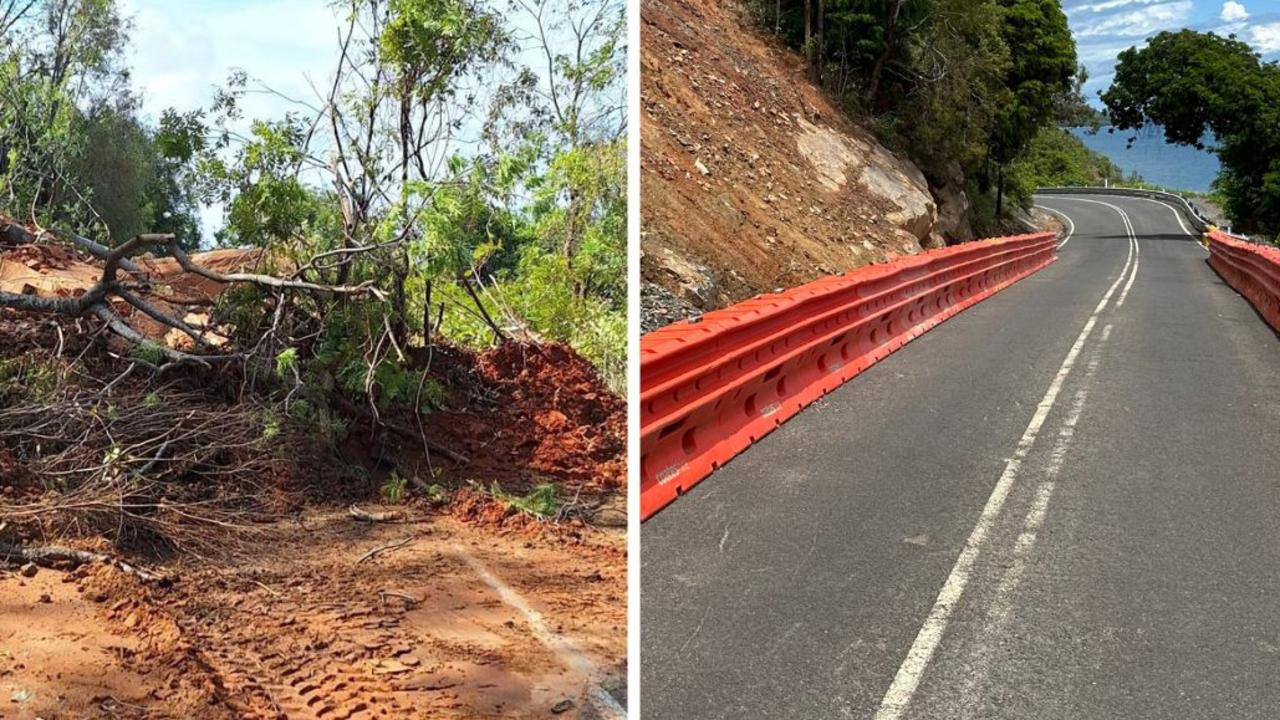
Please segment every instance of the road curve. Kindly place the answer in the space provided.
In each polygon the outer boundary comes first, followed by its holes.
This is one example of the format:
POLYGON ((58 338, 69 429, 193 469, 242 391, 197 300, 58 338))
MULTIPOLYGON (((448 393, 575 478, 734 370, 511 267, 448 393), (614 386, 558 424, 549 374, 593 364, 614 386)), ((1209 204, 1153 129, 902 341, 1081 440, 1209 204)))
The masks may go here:
POLYGON ((1280 338, 1212 270, 1177 211, 1159 202, 1126 196, 1038 196, 1037 203, 1067 216, 1073 229, 1055 264, 953 318, 869 369, 759 442, 641 527, 641 710, 644 718, 679 720, 714 718, 1275 718, 1280 712, 1280 338))

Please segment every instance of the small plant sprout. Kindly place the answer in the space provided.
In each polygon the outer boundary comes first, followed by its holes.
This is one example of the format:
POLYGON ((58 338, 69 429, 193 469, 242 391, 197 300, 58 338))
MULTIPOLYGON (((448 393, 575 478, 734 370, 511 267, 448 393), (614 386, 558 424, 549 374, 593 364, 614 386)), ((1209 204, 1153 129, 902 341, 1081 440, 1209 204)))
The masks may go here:
POLYGON ((496 481, 491 485, 490 493, 494 498, 515 510, 531 516, 539 520, 547 520, 557 515, 561 506, 558 487, 554 484, 548 483, 537 485, 526 494, 522 496, 505 493, 496 481))
POLYGON ((297 349, 291 347, 283 350, 275 356, 275 373, 280 379, 284 379, 288 375, 295 369, 297 361, 297 349))
POLYGON ((407 480, 399 475, 397 472, 393 471, 388 476, 381 486, 381 493, 388 503, 395 504, 399 504, 403 498, 407 484, 407 480))

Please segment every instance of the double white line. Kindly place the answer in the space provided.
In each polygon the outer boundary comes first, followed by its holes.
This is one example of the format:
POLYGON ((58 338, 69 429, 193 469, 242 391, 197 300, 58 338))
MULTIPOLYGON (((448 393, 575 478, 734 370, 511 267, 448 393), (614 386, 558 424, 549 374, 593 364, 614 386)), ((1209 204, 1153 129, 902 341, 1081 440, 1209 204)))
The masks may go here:
MULTIPOLYGON (((950 619, 972 576, 974 566, 1009 495, 1021 469, 1081 352, 1116 291, 1124 282, 1124 287, 1115 307, 1121 307, 1137 275, 1139 247, 1132 223, 1122 208, 1103 202, 1071 198, 1077 200, 1107 205, 1118 212, 1126 228, 1129 242, 1126 260, 1121 272, 1102 297, 1074 342, 1044 395, 995 486, 980 516, 876 713, 875 720, 899 720, 908 708, 947 628, 950 619)), ((1025 555, 1034 541, 1034 534, 1043 520, 1055 484, 1052 479, 1064 460, 1071 434, 1087 400, 1087 384, 1077 395, 1050 461, 1050 481, 1041 485, 1015 549, 1016 554, 1025 555)), ((1015 583, 1002 583, 1007 594, 1015 583)), ((1090 361, 1089 376, 1096 367, 1096 362, 1090 361)), ((1103 336, 1110 336, 1110 325, 1103 336)))

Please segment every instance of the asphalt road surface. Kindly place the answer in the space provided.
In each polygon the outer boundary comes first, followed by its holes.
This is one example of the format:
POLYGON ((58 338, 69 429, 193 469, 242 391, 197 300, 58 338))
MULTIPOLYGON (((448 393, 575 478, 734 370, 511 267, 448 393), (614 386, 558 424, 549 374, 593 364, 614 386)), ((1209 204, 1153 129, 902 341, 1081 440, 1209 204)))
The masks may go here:
POLYGON ((1064 214, 1074 229, 1056 263, 935 328, 805 410, 642 526, 642 715, 655 720, 722 718, 1089 718, 1280 718, 1280 338, 1205 262, 1207 255, 1171 207, 1150 200, 1109 196, 1042 196, 1036 202, 1064 214))

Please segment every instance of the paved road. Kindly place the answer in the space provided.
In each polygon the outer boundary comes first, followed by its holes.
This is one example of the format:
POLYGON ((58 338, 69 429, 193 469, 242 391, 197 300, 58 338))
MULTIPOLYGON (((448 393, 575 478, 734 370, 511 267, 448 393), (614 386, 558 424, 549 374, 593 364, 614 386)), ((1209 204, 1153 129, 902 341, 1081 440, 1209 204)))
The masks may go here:
POLYGON ((1125 718, 1280 718, 1280 341, 1245 301, 1219 279, 1169 207, 1133 197, 1039 197, 1038 202, 1070 217, 1075 229, 1054 265, 944 323, 806 410, 642 526, 642 716, 678 720, 713 718, 1125 718))

